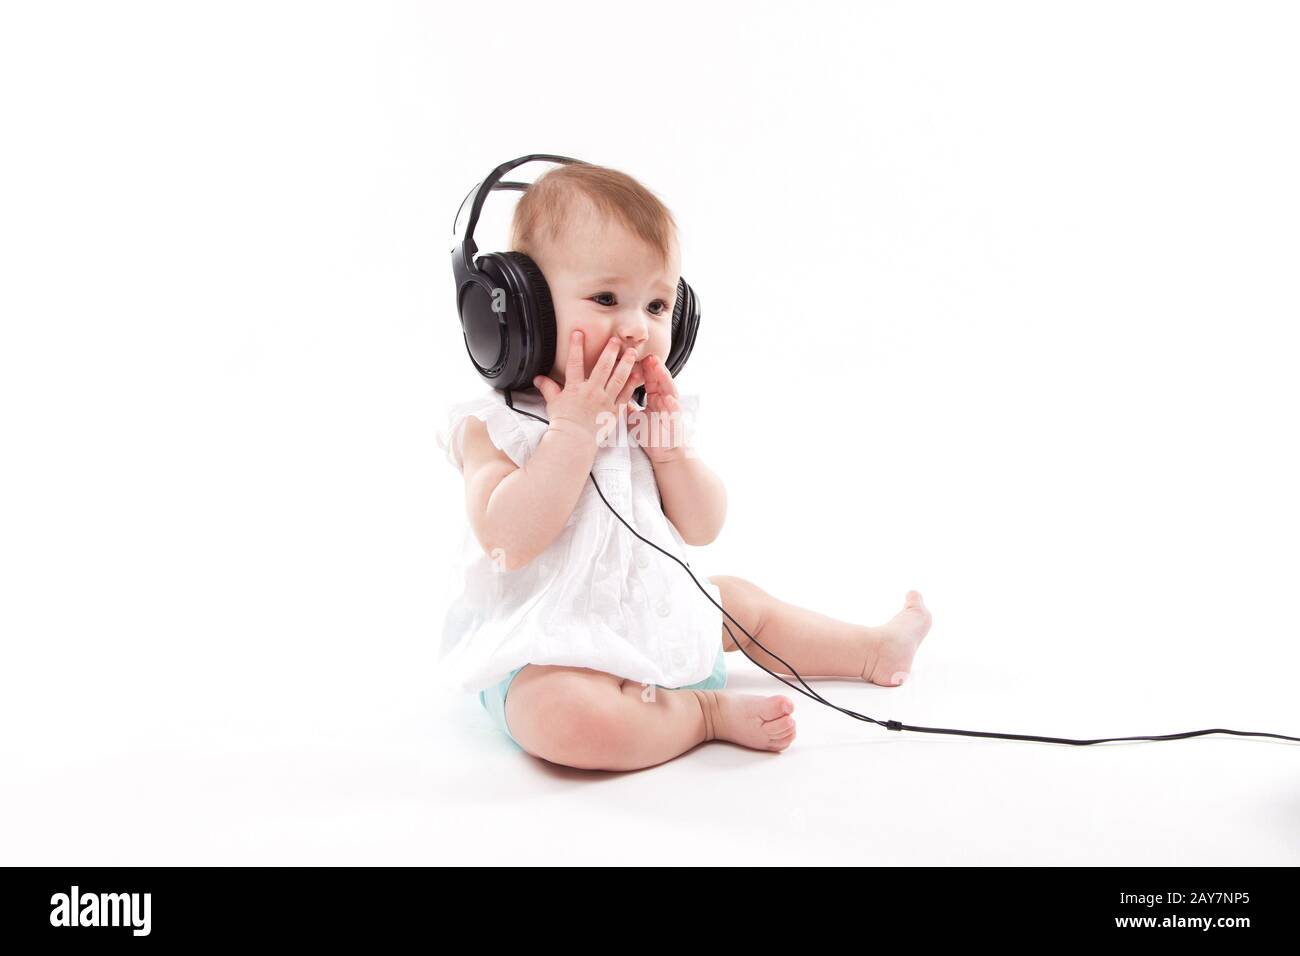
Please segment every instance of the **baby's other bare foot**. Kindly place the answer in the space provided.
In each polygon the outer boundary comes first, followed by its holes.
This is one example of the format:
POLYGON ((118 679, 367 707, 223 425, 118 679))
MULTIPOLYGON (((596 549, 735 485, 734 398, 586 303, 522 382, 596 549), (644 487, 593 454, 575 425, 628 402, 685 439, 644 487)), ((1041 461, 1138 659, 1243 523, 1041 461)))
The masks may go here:
POLYGON ((789 698, 779 695, 765 696, 723 691, 695 691, 705 715, 707 739, 727 740, 749 748, 779 752, 788 747, 795 737, 794 704, 789 698))
POLYGON ((913 590, 906 593, 904 608, 887 623, 875 630, 878 636, 874 652, 869 658, 862 674, 864 680, 885 686, 897 686, 907 679, 916 650, 931 626, 931 614, 923 603, 920 593, 913 590))

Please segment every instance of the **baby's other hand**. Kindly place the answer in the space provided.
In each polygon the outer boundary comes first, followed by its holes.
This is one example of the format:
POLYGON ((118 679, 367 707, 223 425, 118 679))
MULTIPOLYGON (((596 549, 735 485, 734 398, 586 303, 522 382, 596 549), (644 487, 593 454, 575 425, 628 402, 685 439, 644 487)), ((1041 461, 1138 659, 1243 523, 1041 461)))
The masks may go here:
POLYGON ((652 462, 659 463, 676 460, 686 456, 687 449, 685 431, 677 387, 670 373, 658 356, 650 354, 641 363, 644 369, 646 396, 645 410, 633 410, 628 417, 628 425, 652 462))

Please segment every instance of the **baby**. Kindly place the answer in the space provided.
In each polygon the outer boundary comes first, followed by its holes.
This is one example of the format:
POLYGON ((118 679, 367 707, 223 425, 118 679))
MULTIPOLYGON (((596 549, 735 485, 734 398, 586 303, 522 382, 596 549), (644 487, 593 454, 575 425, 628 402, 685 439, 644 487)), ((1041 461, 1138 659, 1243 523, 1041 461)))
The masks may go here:
MULTIPOLYGON (((553 368, 534 380, 536 406, 550 425, 532 424, 540 436, 525 452, 508 454, 501 436, 522 427, 511 420, 492 429, 479 417, 466 416, 457 461, 463 471, 470 528, 504 580, 535 563, 560 565, 551 577, 534 578, 538 590, 561 588, 568 561, 623 561, 619 582, 646 566, 631 531, 619 524, 607 536, 587 535, 600 554, 584 555, 571 543, 552 549, 558 537, 607 508, 602 501, 586 508, 589 480, 612 418, 627 425, 620 440, 634 445, 625 455, 653 487, 654 518, 671 523, 673 539, 698 547, 715 540, 725 520, 726 496, 723 484, 684 437, 681 395, 664 362, 670 352, 674 304, 680 273, 679 245, 672 216, 653 194, 622 172, 586 164, 560 166, 538 178, 515 208, 510 247, 533 258, 550 288, 557 336, 553 368), (644 411, 631 398, 644 385, 644 411)), ((795 739, 794 702, 784 694, 762 695, 726 691, 722 653, 741 649, 777 674, 791 674, 778 655, 803 677, 842 676, 894 687, 904 682, 932 619, 918 592, 908 591, 903 608, 887 623, 874 627, 844 622, 780 600, 746 579, 723 575, 707 577, 723 608, 772 654, 763 651, 715 608, 675 561, 651 549, 649 559, 662 565, 662 574, 641 573, 654 588, 679 587, 715 636, 721 679, 646 693, 642 681, 586 667, 526 663, 500 687, 500 706, 510 735, 526 752, 552 762, 585 769, 628 770, 657 765, 708 741, 722 740, 759 750, 781 752, 795 739)), ((627 499, 614 494, 610 504, 644 535, 651 521, 633 520, 627 499)), ((600 588, 582 585, 580 599, 600 588)))

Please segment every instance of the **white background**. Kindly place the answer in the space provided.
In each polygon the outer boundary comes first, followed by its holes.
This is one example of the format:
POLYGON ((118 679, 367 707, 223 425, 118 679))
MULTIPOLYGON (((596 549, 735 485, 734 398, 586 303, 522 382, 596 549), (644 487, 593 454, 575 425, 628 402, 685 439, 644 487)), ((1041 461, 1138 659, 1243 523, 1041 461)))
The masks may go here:
MULTIPOLYGON (((304 4, 5 4, 0 22, 0 630, 1 854, 5 863, 475 862, 682 859, 738 862, 1292 864, 1300 862, 1300 744, 1234 736, 1085 748, 882 732, 796 695, 799 738, 780 756, 712 744, 655 769, 620 776, 559 770, 510 748, 473 698, 437 699, 428 690, 450 559, 464 527, 460 478, 432 441, 449 404, 481 389, 459 338, 448 257, 453 213, 468 188, 505 159, 551 151, 626 170, 662 197, 682 224, 683 274, 700 293, 705 321, 680 388, 701 394, 698 448, 728 485, 728 525, 692 566, 747 577, 781 598, 849 620, 878 624, 918 587, 935 613, 909 684, 894 690, 829 680, 822 692, 867 714, 921 725, 1077 737, 1160 734, 1214 727, 1297 735, 1297 458, 1298 22, 1293 6, 1261 3, 1014 3, 304 4)), ((479 233, 482 250, 502 249, 513 195, 497 194, 479 233)), ((735 654, 728 656, 737 690, 791 693, 735 654)))

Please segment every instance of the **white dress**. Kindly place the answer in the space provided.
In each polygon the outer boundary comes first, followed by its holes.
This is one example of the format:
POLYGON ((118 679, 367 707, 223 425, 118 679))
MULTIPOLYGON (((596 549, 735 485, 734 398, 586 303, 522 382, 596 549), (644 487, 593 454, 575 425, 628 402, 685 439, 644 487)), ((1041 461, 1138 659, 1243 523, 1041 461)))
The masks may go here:
MULTIPOLYGON (((526 566, 507 572, 483 550, 466 518, 453 574, 459 593, 446 610, 436 682, 444 686, 477 692, 502 680, 513 670, 530 663, 587 667, 647 684, 671 688, 701 682, 712 674, 721 644, 723 616, 682 566, 636 538, 605 505, 588 475, 575 508, 555 540, 526 566)), ((652 463, 631 434, 612 434, 600 444, 591 471, 606 499, 638 533, 686 563, 690 562, 681 535, 663 512, 652 463)), ((504 392, 487 385, 478 397, 452 405, 436 441, 459 471, 465 420, 471 415, 484 421, 492 442, 521 467, 536 449, 549 426, 506 406, 504 392)), ((549 419, 542 393, 534 388, 510 392, 515 406, 549 419)), ((720 592, 696 563, 689 570, 720 606, 720 592)), ((681 395, 681 403, 689 422, 694 422, 698 395, 681 395)))

